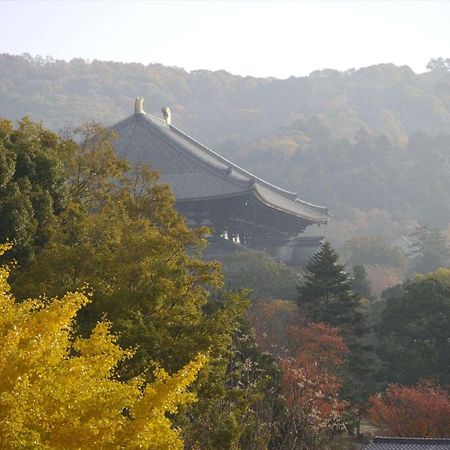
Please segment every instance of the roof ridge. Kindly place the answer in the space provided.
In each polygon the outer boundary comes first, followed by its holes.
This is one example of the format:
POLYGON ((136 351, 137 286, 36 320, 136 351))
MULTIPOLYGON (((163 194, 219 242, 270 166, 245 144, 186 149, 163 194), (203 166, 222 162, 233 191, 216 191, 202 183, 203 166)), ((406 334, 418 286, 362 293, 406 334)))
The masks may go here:
POLYGON ((243 173, 256 180, 267 187, 268 187, 289 196, 295 196, 292 200, 298 198, 298 193, 281 188, 270 183, 266 181, 246 170, 215 152, 211 149, 186 133, 182 131, 173 125, 169 125, 169 129, 175 132, 184 138, 188 140, 199 148, 206 151, 211 156, 212 156, 221 162, 230 166, 235 169, 242 174, 243 173))
MULTIPOLYGON (((199 164, 204 168, 210 172, 218 175, 221 177, 225 178, 235 184, 242 187, 247 187, 247 182, 242 182, 230 176, 223 170, 219 168, 216 168, 208 164, 200 158, 187 152, 183 152, 183 155, 192 161, 199 164)), ((148 113, 144 113, 139 116, 143 116, 144 119, 160 133, 160 135, 165 142, 171 144, 169 137, 165 131, 171 129, 171 124, 166 127, 161 127, 163 130, 159 129, 159 124, 154 123, 155 119, 162 122, 167 125, 167 123, 161 119, 155 116, 148 113)))
POLYGON ((308 206, 321 211, 326 211, 327 214, 328 212, 328 208, 324 206, 314 204, 303 200, 297 197, 294 201, 303 205, 308 206))
POLYGON ((147 118, 151 119, 152 121, 159 122, 163 127, 168 129, 169 127, 169 126, 166 121, 167 120, 162 119, 159 117, 150 113, 144 112, 143 115, 147 118))
POLYGON ((446 444, 450 444, 450 438, 435 438, 413 437, 398 437, 392 436, 394 437, 384 436, 375 436, 373 440, 374 443, 421 443, 419 444, 425 443, 429 444, 436 443, 440 444, 444 443, 446 444))
POLYGON ((265 187, 298 203, 311 208, 317 211, 321 211, 323 213, 328 214, 328 208, 326 207, 307 202, 299 198, 299 194, 276 186, 242 168, 236 164, 225 158, 197 140, 173 125, 169 125, 169 129, 173 131, 193 144, 202 150, 206 151, 211 156, 212 156, 221 162, 230 166, 242 174, 246 174, 251 178, 251 182, 257 181, 265 187))

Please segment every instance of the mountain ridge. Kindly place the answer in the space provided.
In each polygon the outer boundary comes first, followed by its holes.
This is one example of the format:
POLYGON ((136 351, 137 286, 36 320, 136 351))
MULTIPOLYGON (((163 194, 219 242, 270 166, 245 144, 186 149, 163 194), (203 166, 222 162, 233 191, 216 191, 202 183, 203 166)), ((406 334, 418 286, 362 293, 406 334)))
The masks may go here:
POLYGON ((0 58, 0 116, 15 120, 27 115, 56 131, 88 121, 96 121, 108 126, 132 114, 135 96, 145 97, 144 110, 161 117, 160 107, 170 106, 174 125, 243 167, 275 184, 297 192, 308 202, 327 205, 338 221, 358 221, 361 212, 372 218, 376 211, 390 223, 381 227, 380 235, 394 223, 396 231, 389 232, 392 239, 398 238, 399 228, 404 235, 408 224, 420 222, 446 230, 450 221, 450 165, 443 163, 450 159, 450 70, 435 64, 429 72, 416 74, 407 66, 380 64, 344 72, 328 69, 312 72, 309 76, 281 79, 234 76, 225 71, 192 71, 155 64, 148 65, 112 62, 73 60, 69 62, 2 54, 0 58))

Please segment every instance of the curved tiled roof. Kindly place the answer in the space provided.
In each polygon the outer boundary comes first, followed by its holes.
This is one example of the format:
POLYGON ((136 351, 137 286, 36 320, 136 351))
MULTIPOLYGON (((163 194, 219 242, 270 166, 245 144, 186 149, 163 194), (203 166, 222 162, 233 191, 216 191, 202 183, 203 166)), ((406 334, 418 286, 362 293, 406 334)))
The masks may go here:
POLYGON ((119 155, 133 163, 144 162, 148 163, 159 172, 163 182, 170 185, 177 201, 198 200, 252 194, 261 202, 273 208, 298 217, 318 223, 325 223, 328 218, 327 208, 310 204, 299 199, 296 193, 279 188, 257 177, 214 152, 177 128, 154 116, 144 113, 137 113, 112 126, 118 135, 113 145, 119 155))
POLYGON ((389 437, 375 437, 372 443, 363 448, 366 450, 450 450, 450 439, 428 438, 411 438, 389 437))

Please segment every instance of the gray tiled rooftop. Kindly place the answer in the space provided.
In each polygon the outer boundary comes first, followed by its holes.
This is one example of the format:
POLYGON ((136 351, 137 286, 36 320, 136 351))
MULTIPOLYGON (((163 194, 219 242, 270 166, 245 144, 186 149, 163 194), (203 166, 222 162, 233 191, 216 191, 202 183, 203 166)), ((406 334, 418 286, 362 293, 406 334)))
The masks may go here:
POLYGON ((133 115, 113 126, 118 135, 114 145, 118 155, 134 163, 143 162, 148 163, 160 173, 162 182, 170 185, 177 201, 195 200, 252 193, 262 202, 274 208, 314 222, 325 222, 329 216, 326 208, 307 203, 298 198, 296 194, 277 187, 257 177, 222 157, 173 126, 168 125, 165 121, 144 113, 133 115))
POLYGON ((376 437, 373 442, 366 446, 363 450, 450 450, 450 439, 437 439, 415 438, 378 437, 377 437, 376 437))

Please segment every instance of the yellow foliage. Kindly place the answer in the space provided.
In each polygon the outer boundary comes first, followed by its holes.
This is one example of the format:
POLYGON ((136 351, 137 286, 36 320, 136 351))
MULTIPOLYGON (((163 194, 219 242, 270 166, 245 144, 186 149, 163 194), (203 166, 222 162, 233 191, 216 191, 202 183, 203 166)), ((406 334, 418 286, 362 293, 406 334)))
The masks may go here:
MULTIPOLYGON (((115 368, 119 362, 131 356, 133 352, 119 348, 107 322, 99 323, 88 339, 72 339, 74 319, 79 309, 90 300, 81 293, 68 293, 62 298, 49 301, 29 300, 19 303, 11 295, 8 280, 9 270, 0 266, 0 449, 180 449, 184 447, 177 430, 173 429, 167 414, 176 412, 177 406, 193 401, 193 394, 185 391, 207 359, 203 354, 172 376, 162 369, 157 370, 153 384, 143 385, 143 379, 138 378, 127 382, 121 382, 114 378, 115 368)), ((0 245, 0 255, 9 249, 10 245, 0 245)))
POLYGON ((413 279, 413 282, 418 283, 430 280, 434 280, 439 282, 446 286, 450 286, 450 268, 439 268, 438 270, 429 273, 416 275, 413 279))

